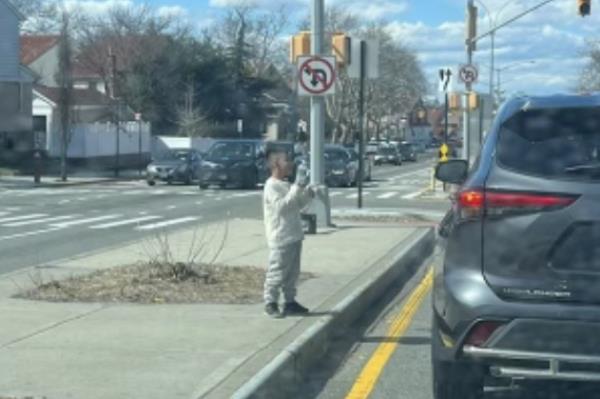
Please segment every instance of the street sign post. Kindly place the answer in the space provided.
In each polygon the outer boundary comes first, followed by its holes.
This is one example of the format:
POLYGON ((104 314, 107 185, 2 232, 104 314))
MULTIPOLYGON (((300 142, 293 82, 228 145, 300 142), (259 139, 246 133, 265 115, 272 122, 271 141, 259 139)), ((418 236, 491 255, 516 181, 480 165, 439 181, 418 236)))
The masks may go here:
POLYGON ((477 66, 470 64, 460 66, 459 75, 462 82, 469 85, 477 82, 479 77, 479 72, 477 66))
POLYGON ((447 144, 448 140, 448 130, 449 108, 449 91, 452 85, 453 81, 453 73, 451 68, 443 68, 439 70, 439 90, 444 93, 445 104, 444 111, 445 120, 444 129, 444 143, 447 144))
POLYGON ((301 96, 325 96, 335 94, 335 84, 337 75, 335 67, 336 63, 335 57, 329 56, 309 56, 307 57, 299 57, 298 68, 298 94, 301 96))

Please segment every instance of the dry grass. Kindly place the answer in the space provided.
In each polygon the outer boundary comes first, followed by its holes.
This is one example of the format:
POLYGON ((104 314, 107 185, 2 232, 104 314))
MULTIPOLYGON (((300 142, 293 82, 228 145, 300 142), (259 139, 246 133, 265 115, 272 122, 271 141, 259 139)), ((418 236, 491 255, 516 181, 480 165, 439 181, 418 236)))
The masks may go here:
MULTIPOLYGON (((212 304, 252 304, 261 303, 265 270, 254 267, 233 267, 196 264, 193 268, 181 263, 164 266, 150 265, 134 265, 107 269, 83 276, 73 277, 60 281, 55 280, 46 282, 39 281, 35 288, 18 294, 17 298, 55 302, 113 303, 166 304, 191 304, 195 303, 212 304)), ((300 280, 305 280, 313 276, 304 273, 300 280)))

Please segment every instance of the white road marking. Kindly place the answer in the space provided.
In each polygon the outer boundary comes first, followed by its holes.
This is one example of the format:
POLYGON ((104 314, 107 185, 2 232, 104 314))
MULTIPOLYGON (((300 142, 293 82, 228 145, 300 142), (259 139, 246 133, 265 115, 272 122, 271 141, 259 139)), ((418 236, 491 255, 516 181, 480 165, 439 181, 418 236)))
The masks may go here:
POLYGON ((389 199, 397 195, 399 193, 395 192, 389 192, 381 195, 377 196, 378 199, 389 199))
POLYGON ((418 197, 424 193, 427 189, 421 189, 419 191, 407 194, 402 196, 403 199, 414 199, 418 197))
POLYGON ((231 197, 237 198, 241 198, 260 195, 263 194, 259 191, 253 191, 255 192, 251 192, 237 193, 232 195, 231 197))
MULTIPOLYGON (((346 197, 348 199, 357 199, 358 197, 358 193, 354 193, 346 197)), ((363 192, 363 197, 366 196, 370 195, 370 192, 363 192)))
POLYGON ((59 223, 55 223, 51 224, 52 226, 57 227, 62 227, 60 228, 68 227, 85 224, 93 223, 106 220, 114 219, 123 216, 119 214, 115 214, 117 215, 107 215, 91 218, 72 221, 59 223))
POLYGON ((203 203, 203 201, 196 201, 196 205, 202 205, 203 203))
POLYGON ((190 196, 194 195, 198 195, 198 192, 196 191, 183 191, 178 193, 180 195, 190 196))
POLYGON ((124 220, 116 222, 107 223, 93 226, 89 227, 92 229, 106 229, 134 224, 139 224, 139 223, 153 220, 160 219, 160 216, 146 216, 144 217, 140 217, 132 219, 124 220))
POLYGON ((168 210, 172 210, 177 208, 177 206, 175 205, 169 205, 171 206, 167 206, 166 209, 168 210))
POLYGON ((58 221, 72 219, 80 215, 65 215, 61 216, 54 217, 39 219, 14 222, 1 225, 7 227, 17 227, 31 225, 36 224, 40 224, 58 221))
POLYGON ((330 192, 329 196, 332 197, 338 196, 344 194, 343 192, 339 191, 332 191, 334 192, 330 192))
POLYGON ((25 215, 13 217, 4 218, 0 219, 0 223, 17 221, 22 220, 34 219, 49 216, 46 214, 31 214, 29 215, 25 215))
POLYGON ((147 225, 136 227, 135 230, 144 231, 153 230, 178 224, 186 223, 198 220, 200 218, 194 217, 184 217, 182 218, 164 221, 147 225))
POLYGON ((3 241, 13 239, 26 237, 43 234, 60 230, 62 228, 51 228, 49 229, 48 229, 33 231, 11 235, 5 236, 0 236, 0 241, 3 241))

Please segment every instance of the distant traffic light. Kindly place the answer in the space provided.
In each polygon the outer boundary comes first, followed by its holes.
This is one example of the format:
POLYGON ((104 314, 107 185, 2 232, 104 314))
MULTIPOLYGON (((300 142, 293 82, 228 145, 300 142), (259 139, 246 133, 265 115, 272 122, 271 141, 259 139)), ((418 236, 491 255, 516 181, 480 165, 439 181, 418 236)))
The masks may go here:
POLYGON ((346 65, 350 62, 351 58, 351 38, 344 33, 334 33, 332 39, 332 47, 333 55, 336 57, 338 65, 341 67, 346 65))
POLYGON ((591 0, 577 0, 578 4, 578 11, 579 15, 583 17, 588 16, 591 14, 591 0))
POLYGON ((478 10, 476 6, 470 1, 467 6, 466 21, 466 45, 468 50, 472 52, 476 50, 476 44, 475 40, 477 36, 477 26, 478 10))
POLYGON ((294 64, 297 62, 298 57, 308 55, 310 55, 311 39, 311 32, 303 31, 296 35, 291 37, 290 44, 290 62, 294 64))

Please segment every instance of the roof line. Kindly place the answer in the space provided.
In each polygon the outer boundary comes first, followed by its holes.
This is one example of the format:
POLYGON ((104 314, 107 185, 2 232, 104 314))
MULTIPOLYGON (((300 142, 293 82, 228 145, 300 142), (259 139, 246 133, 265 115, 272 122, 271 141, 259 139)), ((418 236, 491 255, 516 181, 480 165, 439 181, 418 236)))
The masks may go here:
MULTIPOLYGON (((11 11, 22 21, 23 21, 27 18, 12 4, 11 0, 4 0, 5 1, 4 2, 11 11)), ((3 1, 3 0, 0 0, 1 1, 3 1)))
POLYGON ((56 107, 57 105, 56 103, 44 95, 34 88, 33 87, 33 92, 38 96, 51 105, 51 106, 56 107))

